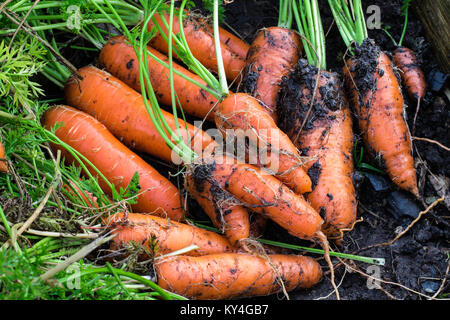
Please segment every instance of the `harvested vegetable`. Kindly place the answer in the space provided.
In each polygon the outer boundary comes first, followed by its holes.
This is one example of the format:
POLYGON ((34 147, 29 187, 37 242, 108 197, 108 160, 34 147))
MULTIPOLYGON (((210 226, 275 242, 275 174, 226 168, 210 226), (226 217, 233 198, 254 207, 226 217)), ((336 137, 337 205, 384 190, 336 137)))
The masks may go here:
MULTIPOLYGON (((217 98, 206 90, 207 84, 200 77, 177 64, 173 63, 174 70, 182 75, 174 74, 174 86, 179 103, 182 107, 183 112, 202 119, 204 118, 213 121, 214 117, 214 109, 217 103, 217 98), (205 89, 201 88, 198 84, 202 85, 205 89)), ((137 57, 133 47, 127 43, 125 36, 117 36, 110 39, 100 52, 99 59, 100 65, 105 67, 106 70, 131 87, 139 92, 141 88, 140 83, 137 57)), ((162 63, 168 65, 168 58, 149 46, 148 49, 150 54, 156 58, 148 57, 148 62, 150 78, 152 85, 159 102, 166 105, 171 105, 171 89, 168 75, 169 71, 162 63)))
MULTIPOLYGON (((187 14, 183 20, 183 27, 187 43, 192 53, 199 62, 211 71, 217 72, 217 65, 216 54, 213 35, 212 36, 210 26, 197 20, 191 14, 187 14)), ((156 13, 148 27, 148 31, 155 27, 159 31, 149 42, 150 46, 167 55, 169 50, 167 41, 168 31, 169 14, 165 13, 160 14, 156 13)), ((232 49, 225 44, 221 46, 221 51, 227 79, 231 81, 238 80, 245 63, 245 58, 236 53, 237 49, 232 49)), ((177 35, 180 31, 180 24, 179 20, 173 19, 173 33, 177 35)), ((240 51, 246 51, 247 46, 244 42, 240 42, 236 46, 244 46, 240 51)), ((230 38, 228 32, 221 38, 226 40, 230 38)), ((232 41, 231 38, 228 42, 232 41)))
POLYGON ((198 257, 178 256, 165 258, 160 262, 155 263, 156 274, 158 283, 161 287, 189 298, 203 300, 241 298, 253 296, 264 296, 280 292, 284 290, 288 292, 301 288, 308 288, 318 283, 322 276, 321 266, 314 260, 306 256, 270 254, 264 257, 241 253, 224 253, 198 257))
MULTIPOLYGON (((142 192, 137 197, 137 203, 132 206, 133 210, 144 213, 148 213, 170 218, 177 221, 183 220, 185 214, 179 191, 168 179, 164 177, 152 167, 126 147, 109 132, 107 128, 94 118, 87 114, 67 106, 62 105, 52 107, 43 115, 42 122, 47 129, 54 128, 58 123, 62 123, 62 127, 58 127, 55 132, 56 136, 79 152, 94 166, 98 169, 107 180, 99 179, 99 183, 104 192, 112 193, 112 186, 127 188, 136 172, 139 176, 139 182, 142 192)), ((59 146, 54 145, 55 149, 59 149, 68 162, 74 161, 74 157, 59 146)), ((85 163, 92 175, 99 175, 89 163, 85 163)))
POLYGON ((249 140, 259 150, 259 159, 263 166, 275 174, 277 178, 283 182, 296 193, 303 194, 311 191, 312 182, 303 168, 305 161, 300 155, 298 150, 286 134, 281 131, 272 118, 264 110, 255 98, 245 93, 236 93, 228 96, 220 103, 216 115, 216 126, 224 135, 230 131, 236 135, 240 132, 246 133, 249 140), (267 157, 261 156, 262 150, 267 150, 267 157))
POLYGON ((153 257, 164 255, 187 247, 194 244, 200 248, 184 253, 186 255, 199 256, 203 255, 230 252, 236 251, 226 238, 214 232, 210 231, 184 223, 173 221, 169 219, 146 214, 134 213, 117 213, 110 216, 103 218, 104 223, 116 236, 110 241, 110 250, 115 251, 126 247, 131 241, 142 246, 147 249, 147 253, 141 255, 141 258, 146 259, 153 257))
POLYGON ((265 111, 277 122, 277 116, 276 112, 277 104, 277 97, 283 77, 287 76, 300 57, 302 49, 302 44, 300 38, 296 32, 290 29, 292 21, 292 1, 280 0, 279 5, 280 16, 277 26, 262 29, 259 31, 251 44, 245 63, 244 72, 244 77, 240 85, 240 90, 256 98, 263 106, 265 111))
POLYGON ((378 160, 379 165, 385 168, 391 179, 397 186, 412 193, 419 198, 416 173, 412 153, 412 145, 409 129, 404 117, 404 101, 400 86, 393 69, 392 61, 372 40, 368 38, 360 0, 356 1, 352 8, 355 17, 355 24, 351 15, 346 15, 340 8, 349 5, 343 1, 330 1, 329 3, 337 24, 347 46, 351 49, 352 57, 348 59, 343 69, 345 83, 350 101, 357 115, 360 129, 367 147, 372 157, 378 160), (350 22, 354 29, 348 31, 346 27, 350 22), (357 43, 356 48, 350 48, 353 41, 357 43))
POLYGON ((324 41, 316 41, 312 40, 318 35, 324 38, 320 17, 317 0, 293 1, 295 15, 300 34, 311 42, 304 41, 304 47, 307 52, 308 60, 300 59, 295 68, 283 82, 278 107, 279 126, 287 133, 298 149, 302 150, 307 157, 313 159, 306 164, 307 171, 312 181, 312 191, 306 195, 313 208, 320 213, 325 222, 322 228, 329 238, 342 239, 344 230, 351 228, 355 222, 357 210, 355 191, 352 180, 353 170, 352 152, 353 148, 353 140, 352 121, 348 103, 343 88, 343 84, 338 74, 326 71, 326 62, 324 41), (313 8, 314 20, 309 14, 308 8, 313 8), (302 20, 302 16, 312 18, 302 20), (316 21, 310 24, 306 21, 316 21))
MULTIPOLYGON (((77 71, 82 76, 81 80, 73 76, 66 83, 64 93, 68 104, 93 116, 102 123, 121 141, 130 148, 141 152, 145 152, 164 161, 171 162, 178 159, 166 143, 149 117, 142 95, 112 75, 93 66, 86 66, 77 71)), ((197 152, 202 153, 209 145, 212 149, 216 144, 212 138, 202 130, 186 123, 186 125, 179 128, 184 140, 197 152)), ((176 126, 174 115, 161 109, 161 114, 169 127, 175 130, 176 126)))

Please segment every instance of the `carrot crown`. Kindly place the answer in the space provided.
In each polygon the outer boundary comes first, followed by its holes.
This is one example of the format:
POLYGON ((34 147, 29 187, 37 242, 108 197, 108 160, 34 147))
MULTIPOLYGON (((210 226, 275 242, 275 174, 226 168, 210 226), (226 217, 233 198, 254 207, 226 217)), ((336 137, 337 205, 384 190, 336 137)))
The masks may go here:
POLYGON ((347 47, 350 48, 353 43, 361 44, 368 36, 367 29, 364 17, 361 0, 328 0, 334 19, 342 37, 347 47))
POLYGON ((322 24, 317 0, 293 0, 293 10, 298 30, 302 38, 303 45, 308 62, 320 69, 326 70, 326 60, 325 41, 325 37, 322 24))

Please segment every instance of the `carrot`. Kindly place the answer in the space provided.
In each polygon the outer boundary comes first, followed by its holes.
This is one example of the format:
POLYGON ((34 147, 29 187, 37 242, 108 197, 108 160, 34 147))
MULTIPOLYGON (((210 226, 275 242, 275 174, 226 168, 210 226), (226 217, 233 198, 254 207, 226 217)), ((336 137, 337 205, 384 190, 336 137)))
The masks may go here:
MULTIPOLYGON (((152 167, 126 147, 109 132, 105 126, 89 115, 70 107, 62 105, 53 107, 45 113, 42 120, 43 124, 47 129, 51 129, 58 123, 63 123, 62 127, 58 128, 55 133, 57 137, 80 153, 94 166, 101 172, 108 181, 118 187, 126 188, 137 171, 139 175, 139 184, 143 192, 137 197, 137 203, 132 206, 133 210, 165 216, 178 221, 183 219, 185 214, 178 189, 167 179, 161 175, 152 167)), ((74 157, 62 147, 54 145, 54 148, 59 148, 67 161, 74 161, 74 157)), ((104 179, 99 179, 99 184, 105 192, 111 193, 111 188, 104 179)), ((99 175, 88 162, 87 167, 92 175, 99 175)))
MULTIPOLYGON (((135 150, 146 153, 168 162, 172 162, 174 155, 156 129, 147 112, 142 96, 137 92, 112 75, 93 66, 87 66, 77 70, 83 79, 71 77, 66 83, 64 91, 66 100, 68 104, 93 116, 102 123, 120 140, 126 145, 135 150)), ((180 131, 185 141, 197 152, 201 154, 208 146, 212 147, 216 145, 213 139, 203 131, 187 123, 186 127, 181 127, 180 131)), ((169 125, 175 131, 176 125, 173 114, 161 110, 162 116, 169 125)))
POLYGON ((401 188, 411 192, 417 197, 419 196, 412 152, 411 138, 407 124, 404 118, 404 101, 398 81, 393 70, 392 63, 388 56, 384 53, 372 42, 366 42, 356 56, 348 60, 343 72, 350 99, 356 112, 366 145, 373 157, 379 159, 380 164, 385 167, 392 181, 401 188), (367 70, 362 65, 366 65, 369 61, 371 69, 367 70))
POLYGON ((190 195, 196 200, 210 218, 214 225, 221 230, 232 245, 239 246, 240 241, 249 238, 250 234, 250 226, 249 215, 246 209, 242 206, 235 203, 232 196, 220 188, 215 181, 210 181, 203 179, 201 170, 197 170, 194 175, 187 175, 185 181, 186 189, 190 195))
POLYGON ((188 169, 188 175, 199 177, 207 181, 214 181, 218 186, 232 195, 244 206, 259 214, 266 216, 285 229, 291 234, 301 239, 314 240, 320 239, 321 235, 321 228, 323 221, 317 212, 304 200, 302 196, 296 194, 279 180, 263 170, 248 164, 245 164, 228 157, 220 156, 213 156, 209 159, 204 159, 202 163, 197 164, 188 169))
MULTIPOLYGON (((212 71, 217 72, 217 62, 213 36, 211 33, 210 28, 199 22, 189 14, 183 21, 183 28, 187 42, 192 53, 204 66, 212 71)), ((227 45, 222 45, 221 51, 227 79, 231 81, 239 78, 245 63, 245 58, 238 55, 235 51, 230 49, 227 45)), ((156 25, 160 26, 165 36, 168 36, 168 31, 164 24, 162 18, 169 24, 169 14, 155 14, 148 26, 148 30, 152 29, 159 30, 156 25)), ((168 43, 162 34, 158 31, 155 36, 149 42, 150 46, 165 54, 168 54, 168 43)), ((180 28, 178 19, 173 19, 173 33, 178 35, 180 28)))
POLYGON ((416 54, 410 49, 402 46, 395 49, 393 57, 395 65, 400 69, 400 73, 403 84, 405 85, 410 98, 413 100, 417 101, 417 105, 415 114, 413 122, 413 132, 414 130, 417 117, 420 107, 420 103, 425 96, 426 90, 426 83, 424 74, 422 70, 418 64, 416 54))
MULTIPOLYGON (((117 36, 110 39, 102 49, 99 56, 99 63, 109 72, 137 91, 141 90, 139 75, 138 61, 133 47, 127 43, 125 36, 117 36)), ((211 121, 215 118, 213 110, 217 103, 217 99, 211 94, 201 88, 192 82, 185 79, 179 75, 174 74, 174 86, 176 94, 185 113, 200 118, 206 118, 211 121)), ((158 61, 149 57, 148 60, 150 79, 157 98, 160 103, 167 105, 171 105, 170 83, 168 73, 170 72, 158 61)), ((189 78, 205 86, 207 84, 200 77, 177 64, 173 63, 173 68, 189 78)), ((149 51, 164 63, 168 64, 168 58, 151 47, 147 47, 149 51)))
POLYGON ((0 141, 0 172, 6 173, 10 172, 9 171, 5 156, 5 152, 3 144, 0 141))
POLYGON ((343 69, 345 83, 350 101, 356 114, 363 137, 370 154, 378 160, 381 166, 385 167, 391 179, 397 186, 410 192, 419 197, 416 172, 414 166, 414 160, 412 154, 412 145, 408 126, 404 118, 404 101, 400 86, 393 69, 392 62, 388 56, 368 37, 364 19, 361 1, 357 1, 354 6, 347 8, 348 4, 343 0, 336 2, 329 0, 336 23, 347 46, 351 51, 352 57, 348 59, 343 69), (357 14, 342 16, 342 6, 357 14), (348 31, 348 26, 352 26, 355 30, 348 31), (352 43, 356 43, 356 47, 352 48, 352 43))
POLYGON ((319 82, 313 99, 313 94, 319 71, 316 67, 312 66, 305 60, 300 59, 296 68, 286 80, 280 93, 279 116, 279 126, 286 132, 299 149, 304 151, 305 156, 313 159, 306 164, 307 171, 312 181, 312 192, 308 193, 307 197, 314 209, 319 212, 325 221, 323 228, 328 237, 342 239, 342 231, 351 227, 355 222, 357 209, 355 191, 352 180, 353 170, 353 162, 352 157, 353 143, 352 120, 347 100, 344 94, 343 87, 338 75, 324 70, 320 70, 319 82), (308 111, 312 104, 313 108, 308 118, 308 111))
POLYGON ((264 296, 277 293, 286 290, 287 292, 301 288, 308 288, 319 282, 322 276, 321 267, 316 261, 309 257, 294 255, 282 255, 274 254, 263 257, 242 253, 220 253, 222 254, 207 255, 199 257, 178 256, 165 258, 160 262, 155 263, 158 285, 165 289, 182 295, 188 298, 202 300, 225 299, 240 298, 254 296, 264 296))
MULTIPOLYGON (((233 34, 229 32, 223 28, 219 28, 219 36, 221 44, 227 47, 240 57, 240 58, 245 60, 248 53, 250 47, 249 44, 233 34)), ((199 18, 199 22, 204 25, 206 22, 211 34, 213 34, 213 30, 211 27, 210 23, 205 21, 206 19, 199 18)))
MULTIPOLYGON (((300 38, 290 27, 291 23, 286 21, 286 15, 283 19, 279 19, 278 26, 260 29, 250 46, 245 63, 243 80, 240 85, 240 90, 253 96, 263 105, 265 109, 273 118, 277 123, 277 116, 276 112, 277 104, 277 96, 280 89, 281 81, 283 77, 287 76, 300 57, 302 46, 300 38)), ((291 16, 290 11, 286 6, 291 7, 290 1, 280 1, 280 15, 283 11, 289 17, 291 16)))
MULTIPOLYGON (((191 245, 196 245, 200 248, 188 252, 183 254, 188 255, 197 256, 236 251, 227 239, 217 233, 187 224, 173 221, 169 219, 138 213, 117 213, 102 219, 104 223, 112 233, 116 235, 110 242, 110 249, 113 251, 126 247, 127 243, 133 241, 144 246, 148 251, 156 256, 164 255, 187 247, 191 245)), ((148 254, 143 254, 140 258, 149 259, 148 254)))
POLYGON ((227 96, 219 105, 216 114, 216 127, 225 134, 229 128, 235 130, 240 129, 249 134, 249 138, 253 144, 261 151, 263 147, 267 148, 269 155, 262 164, 274 172, 276 176, 295 192, 301 194, 311 191, 311 180, 306 173, 302 166, 303 162, 297 149, 288 136, 279 129, 272 117, 267 114, 255 98, 245 93, 237 93, 227 96))
POLYGON ((302 34, 303 44, 307 59, 300 59, 291 73, 284 80, 279 96, 278 116, 280 128, 287 133, 298 149, 311 159, 305 166, 313 184, 311 192, 307 194, 307 198, 315 210, 319 212, 325 221, 322 229, 329 238, 342 239, 344 230, 351 228, 355 222, 357 210, 355 192, 352 179, 353 171, 353 162, 352 158, 353 142, 352 121, 348 103, 344 92, 342 83, 338 74, 326 71, 325 36, 323 29, 317 0, 306 0, 293 3, 293 9, 300 35, 302 34))
POLYGON ((398 43, 391 34, 385 29, 383 30, 393 42, 396 47, 393 53, 393 59, 396 66, 400 71, 400 75, 402 80, 402 84, 405 86, 410 99, 417 102, 416 110, 413 121, 412 131, 414 134, 417 116, 420 109, 420 102, 425 97, 426 89, 426 83, 424 74, 419 65, 414 51, 402 45, 406 32, 408 21, 408 13, 411 2, 410 0, 404 0, 401 9, 401 14, 404 18, 403 29, 398 43))

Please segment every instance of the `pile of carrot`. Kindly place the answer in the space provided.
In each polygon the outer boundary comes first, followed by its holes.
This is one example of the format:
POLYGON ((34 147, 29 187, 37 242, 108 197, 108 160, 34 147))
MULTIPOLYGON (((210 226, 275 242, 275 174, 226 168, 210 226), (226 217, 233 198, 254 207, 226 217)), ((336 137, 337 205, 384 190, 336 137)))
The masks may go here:
MULTIPOLYGON (((156 13, 146 27, 155 33, 147 45, 146 63, 152 89, 158 102, 169 107, 173 101, 172 85, 175 92, 178 109, 196 119, 210 121, 227 140, 237 139, 230 132, 245 131, 247 142, 265 149, 268 157, 256 156, 256 163, 248 163, 221 151, 221 146, 210 134, 185 121, 179 128, 173 111, 159 110, 158 121, 164 124, 163 133, 150 117, 140 71, 144 59, 140 59, 126 36, 111 37, 100 53, 97 66, 91 65, 80 68, 64 85, 65 105, 52 106, 43 116, 42 123, 49 130, 57 125, 56 136, 79 153, 85 174, 96 176, 102 189, 111 196, 114 189, 126 188, 137 172, 139 179, 139 192, 129 210, 102 217, 104 225, 116 234, 109 248, 119 256, 126 255, 132 242, 144 248, 141 259, 153 259, 158 282, 161 287, 193 299, 225 299, 265 295, 311 287, 322 279, 321 265, 311 257, 285 254, 267 254, 251 250, 255 235, 264 232, 265 222, 270 219, 295 237, 315 242, 323 247, 329 264, 328 239, 342 240, 344 232, 352 228, 356 220, 356 195, 352 180, 353 168, 353 138, 351 108, 358 114, 359 127, 369 150, 382 161, 395 184, 418 196, 417 181, 411 152, 410 137, 403 118, 403 97, 389 58, 368 38, 352 51, 353 55, 345 64, 342 75, 327 71, 323 60, 312 63, 310 44, 316 53, 323 49, 320 42, 305 42, 309 34, 291 28, 292 14, 308 5, 318 14, 317 1, 280 1, 280 9, 290 14, 280 15, 279 25, 259 30, 250 44, 219 27, 222 63, 218 63, 213 25, 203 18, 188 12, 182 25, 191 52, 202 65, 220 76, 222 64, 227 80, 235 84, 233 91, 220 94, 211 90, 204 78, 171 59, 183 60, 170 51, 167 24, 169 13, 156 13), (184 183, 177 186, 144 160, 145 155, 185 168, 184 183), (220 233, 208 231, 189 223, 189 210, 183 191, 194 198, 220 233), (172 143, 181 143, 170 132, 178 132, 184 144, 200 157, 191 162, 174 154, 172 143), (360 59, 372 59, 373 70, 360 75, 358 65, 360 59), (192 249, 175 256, 169 254, 186 248, 192 249), (171 141, 164 140, 164 134, 169 134, 171 141), (169 64, 173 71, 173 82, 169 70, 169 64)), ((407 70, 403 75, 416 99, 423 98, 423 91, 414 90, 407 70)), ((60 145, 53 144, 52 148, 61 150, 66 161, 81 164, 60 145)), ((172 28, 174 35, 182 30, 178 20, 174 18, 172 28)), ((319 18, 309 30, 323 31, 319 18)), ((86 199, 98 210, 95 201, 88 195, 86 199)), ((397 50, 395 58, 405 55, 406 51, 397 50)), ((298 25, 302 24, 301 16, 296 16, 298 25)), ((76 189, 69 192, 81 193, 76 189)))

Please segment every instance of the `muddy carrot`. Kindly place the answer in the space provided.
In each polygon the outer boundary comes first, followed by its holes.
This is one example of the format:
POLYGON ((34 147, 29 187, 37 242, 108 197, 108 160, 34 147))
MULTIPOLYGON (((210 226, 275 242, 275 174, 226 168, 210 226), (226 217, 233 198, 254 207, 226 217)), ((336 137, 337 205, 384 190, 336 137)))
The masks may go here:
MULTIPOLYGON (((419 196, 416 173, 412 153, 412 145, 409 129, 404 117, 404 101, 400 86, 393 69, 392 61, 372 40, 368 38, 360 0, 352 9, 356 14, 356 23, 353 24, 352 16, 344 17, 336 6, 336 2, 329 1, 334 17, 346 44, 350 49, 353 55, 346 61, 343 71, 348 96, 358 119, 360 129, 369 152, 386 170, 393 182, 399 187, 419 196), (346 29, 345 22, 351 22, 355 27, 355 33, 349 33, 346 29), (357 44, 355 48, 350 47, 353 41, 357 44)), ((342 6, 348 6, 343 1, 342 6)))
POLYGON ((189 298, 203 300, 240 298, 254 296, 265 296, 284 291, 288 292, 302 288, 308 288, 319 282, 322 276, 321 266, 314 260, 305 256, 270 254, 264 257, 241 253, 223 253, 198 257, 178 256, 168 258, 156 263, 155 267, 158 283, 161 287, 189 298))
POLYGON ((241 92, 247 93, 255 98, 262 104, 264 108, 273 118, 277 122, 277 116, 276 112, 277 104, 277 97, 283 77, 287 76, 300 57, 302 50, 302 44, 300 38, 296 32, 290 29, 291 23, 290 19, 291 15, 291 1, 280 1, 280 11, 285 13, 281 15, 277 26, 260 29, 252 42, 245 63, 244 72, 244 76, 239 88, 241 92))
POLYGON ((142 254, 141 258, 149 258, 150 253, 154 257, 167 254, 187 247, 194 244, 200 248, 188 252, 184 255, 200 256, 203 255, 230 252, 236 251, 227 239, 217 233, 184 223, 173 221, 169 219, 145 214, 135 213, 117 213, 103 218, 103 222, 112 233, 117 235, 111 240, 110 249, 113 251, 119 250, 126 247, 131 242, 141 245, 148 250, 148 254, 142 254))

